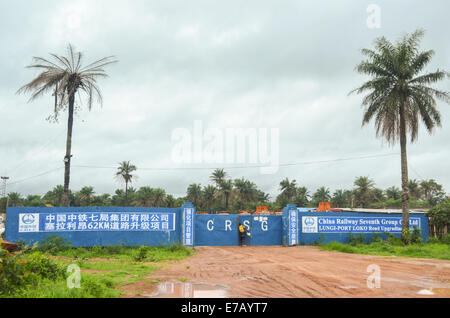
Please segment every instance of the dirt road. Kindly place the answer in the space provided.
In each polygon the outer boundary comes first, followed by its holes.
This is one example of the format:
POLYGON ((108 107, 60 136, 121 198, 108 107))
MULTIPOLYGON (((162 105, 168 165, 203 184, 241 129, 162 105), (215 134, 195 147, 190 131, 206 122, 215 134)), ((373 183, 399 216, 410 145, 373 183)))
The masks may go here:
MULTIPOLYGON (((291 248, 275 247, 196 247, 196 255, 178 264, 173 264, 152 274, 153 278, 161 278, 161 282, 176 282, 181 280, 194 283, 222 284, 228 287, 228 297, 271 298, 326 297, 450 297, 450 261, 360 255, 323 251, 313 247, 295 247, 291 248), (370 274, 367 270, 370 264, 379 265, 381 272, 381 288, 371 289, 367 287, 367 280, 370 274), (418 294, 419 291, 429 289, 435 294, 430 296, 418 294)), ((139 282, 127 287, 127 290, 147 294, 157 291, 156 285, 139 282)))

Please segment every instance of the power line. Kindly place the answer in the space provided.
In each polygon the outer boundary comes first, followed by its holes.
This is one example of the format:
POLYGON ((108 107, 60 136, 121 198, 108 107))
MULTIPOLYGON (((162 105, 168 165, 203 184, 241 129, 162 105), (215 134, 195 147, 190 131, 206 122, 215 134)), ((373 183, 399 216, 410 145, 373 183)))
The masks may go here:
MULTIPOLYGON (((389 154, 371 155, 363 156, 342 158, 327 160, 322 160, 308 161, 293 163, 278 164, 277 167, 283 167, 303 165, 315 164, 354 160, 369 159, 384 157, 393 156, 397 156, 401 154, 395 153, 391 153, 389 154)), ((164 167, 154 168, 138 167, 138 170, 160 171, 164 171, 191 170, 208 170, 220 168, 224 167, 164 167)), ((72 165, 72 167, 77 168, 100 169, 117 169, 117 167, 107 166, 85 165, 72 165)), ((249 165, 245 166, 226 167, 225 169, 230 170, 237 169, 241 169, 262 168, 270 166, 268 165, 249 165)))
MULTIPOLYGON (((328 160, 322 160, 308 161, 293 163, 288 163, 276 165, 279 167, 285 167, 303 165, 316 164, 338 162, 343 161, 360 160, 377 158, 393 156, 398 156, 398 153, 392 153, 388 154, 372 155, 354 157, 340 158, 328 160)), ((166 168, 162 167, 158 168, 147 168, 138 168, 139 170, 156 171, 172 171, 195 170, 210 170, 217 169, 217 167, 174 167, 166 168)), ((35 175, 16 181, 9 183, 10 186, 25 182, 33 179, 47 175, 59 170, 63 169, 65 167, 59 167, 54 169, 35 175)), ((117 169, 117 167, 107 166, 85 165, 71 165, 72 168, 100 169, 117 169)), ((248 166, 227 167, 226 170, 243 169, 260 168, 269 167, 266 165, 246 165, 248 166)))
MULTIPOLYGON (((42 153, 47 147, 55 141, 56 141, 56 139, 60 137, 65 130, 66 128, 61 129, 59 132, 54 138, 49 140, 44 144, 42 145, 33 152, 32 150, 31 154, 33 156, 35 156, 42 153)), ((9 170, 8 169, 8 174, 16 170, 29 160, 33 158, 25 158, 18 164, 13 168, 9 170)))
POLYGON ((13 185, 25 182, 26 181, 36 178, 46 175, 47 175, 56 171, 63 169, 65 167, 60 167, 55 169, 49 170, 47 171, 24 179, 9 183, 10 186, 13 185))

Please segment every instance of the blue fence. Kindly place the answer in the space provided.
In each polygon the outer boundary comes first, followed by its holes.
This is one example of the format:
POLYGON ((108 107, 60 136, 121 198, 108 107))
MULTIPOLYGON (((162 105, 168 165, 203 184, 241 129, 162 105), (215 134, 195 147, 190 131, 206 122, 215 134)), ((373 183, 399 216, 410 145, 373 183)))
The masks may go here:
MULTIPOLYGON (((291 246, 318 243, 326 243, 334 241, 347 243, 349 239, 350 235, 364 235, 366 242, 370 242, 375 234, 384 239, 387 238, 388 233, 400 238, 402 227, 402 214, 396 213, 378 213, 356 212, 306 212, 305 210, 299 209, 294 205, 290 205, 283 210, 283 244, 291 246)), ((426 242, 429 234, 428 218, 425 214, 419 213, 410 213, 410 228, 412 232, 414 227, 418 227, 421 231, 423 241, 426 242)))
MULTIPOLYGON (((369 243, 375 233, 386 239, 386 232, 400 237, 402 214, 395 214, 352 212, 332 212, 320 213, 298 208, 294 205, 287 206, 283 211, 283 215, 197 215, 195 207, 190 203, 185 203, 181 208, 138 208, 98 207, 76 208, 8 208, 6 224, 6 240, 14 242, 24 241, 31 245, 51 235, 57 235, 71 241, 74 246, 109 246, 114 245, 137 246, 145 245, 152 246, 180 243, 186 246, 234 246, 239 244, 238 224, 242 223, 250 234, 246 239, 246 245, 261 246, 280 245, 291 246, 335 241, 347 242, 350 234, 363 234, 369 243)), ((424 242, 428 237, 428 219, 426 215, 411 213, 410 218, 410 227, 420 227, 424 242)))

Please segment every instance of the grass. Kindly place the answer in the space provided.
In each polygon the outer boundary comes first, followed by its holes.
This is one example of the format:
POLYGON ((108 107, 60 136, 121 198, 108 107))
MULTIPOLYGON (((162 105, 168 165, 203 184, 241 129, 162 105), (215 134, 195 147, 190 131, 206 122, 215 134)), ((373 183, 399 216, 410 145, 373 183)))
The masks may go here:
POLYGON ((358 244, 354 246, 337 242, 333 242, 319 245, 320 250, 337 251, 347 253, 371 255, 398 256, 417 258, 426 258, 435 259, 450 260, 450 244, 438 243, 412 244, 407 246, 390 244, 391 243, 385 242, 377 242, 369 244, 358 244))
MULTIPOLYGON (((168 262, 179 261, 192 255, 193 251, 180 245, 174 245, 166 247, 125 247, 121 246, 80 248, 68 248, 56 251, 50 251, 44 252, 40 251, 34 252, 31 255, 38 254, 56 264, 65 271, 70 264, 77 264, 81 270, 81 288, 68 289, 66 277, 60 277, 56 279, 49 279, 40 277, 29 284, 24 283, 11 295, 0 295, 0 297, 25 298, 118 298, 124 293, 119 288, 138 281, 148 281, 153 283, 158 281, 158 279, 153 280, 148 278, 149 274, 163 267, 168 262)), ((31 258, 30 253, 19 256, 18 263, 27 263, 31 258)))

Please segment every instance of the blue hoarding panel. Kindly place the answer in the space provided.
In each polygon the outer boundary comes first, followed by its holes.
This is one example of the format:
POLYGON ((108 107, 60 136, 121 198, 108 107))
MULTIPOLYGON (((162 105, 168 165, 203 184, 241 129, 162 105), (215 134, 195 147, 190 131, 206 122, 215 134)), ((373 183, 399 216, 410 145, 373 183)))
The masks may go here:
POLYGON ((281 216, 265 215, 214 215, 197 215, 195 231, 196 237, 195 244, 202 246, 234 246, 239 244, 238 222, 242 224, 250 234, 250 236, 246 236, 245 243, 247 245, 260 246, 281 245, 282 227, 282 220, 281 216))
POLYGON ((184 246, 194 246, 195 238, 195 229, 194 231, 195 225, 196 211, 192 204, 185 204, 182 208, 183 219, 182 228, 182 241, 184 246))
POLYGON ((233 246, 238 245, 239 242, 237 226, 238 228, 237 215, 196 215, 195 234, 195 245, 200 246, 233 246))
POLYGON ((144 245, 153 246, 174 244, 179 242, 178 228, 180 213, 180 209, 153 208, 142 208, 91 207, 87 208, 9 208, 7 213, 6 240, 14 242, 21 241, 33 244, 51 235, 57 235, 71 241, 74 246, 117 245, 137 246, 144 245))
MULTIPOLYGON (((400 237, 402 228, 402 214, 368 213, 359 212, 327 213, 310 212, 308 213, 303 212, 299 214, 299 222, 300 226, 299 230, 300 240, 300 244, 311 244, 321 242, 325 243, 335 241, 346 243, 349 240, 350 234, 355 235, 363 234, 366 238, 366 242, 370 242, 372 235, 376 234, 381 236, 384 240, 387 236, 387 233, 400 237)), ((426 241, 428 237, 428 219, 426 215, 410 213, 410 229, 417 227, 421 229, 422 237, 423 241, 426 241)))

